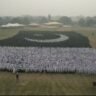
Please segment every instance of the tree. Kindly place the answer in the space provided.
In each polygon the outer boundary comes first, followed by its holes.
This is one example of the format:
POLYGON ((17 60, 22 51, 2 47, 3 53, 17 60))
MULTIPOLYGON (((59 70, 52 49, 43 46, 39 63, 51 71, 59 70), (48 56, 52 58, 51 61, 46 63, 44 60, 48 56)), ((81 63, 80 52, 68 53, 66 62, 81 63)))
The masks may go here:
POLYGON ((49 13, 48 18, 49 23, 51 20, 51 15, 49 13))
POLYGON ((3 20, 1 16, 0 19, 0 25, 3 25, 3 20))
POLYGON ((71 25, 72 23, 72 21, 70 17, 64 16, 60 18, 59 21, 59 22, 64 24, 67 25, 71 25))
POLYGON ((22 21, 21 23, 21 18, 19 17, 14 17, 11 22, 12 23, 20 23, 21 25, 22 21))
POLYGON ((89 17, 87 17, 86 20, 86 26, 89 26, 90 27, 94 25, 94 21, 93 18, 89 17))
POLYGON ((47 23, 48 21, 49 20, 45 17, 41 17, 39 21, 39 23, 43 24, 41 23, 47 23))
POLYGON ((78 24, 81 26, 85 26, 86 24, 86 20, 82 18, 78 21, 78 24))

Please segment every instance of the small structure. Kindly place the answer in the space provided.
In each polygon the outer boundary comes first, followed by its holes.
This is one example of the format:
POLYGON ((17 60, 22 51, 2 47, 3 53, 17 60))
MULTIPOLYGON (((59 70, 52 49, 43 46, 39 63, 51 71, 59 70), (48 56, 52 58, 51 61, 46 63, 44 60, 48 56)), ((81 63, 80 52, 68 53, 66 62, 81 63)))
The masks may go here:
POLYGON ((73 27, 70 25, 63 25, 63 27, 69 28, 73 27))
POLYGON ((56 22, 49 22, 44 24, 45 26, 49 26, 52 27, 50 26, 57 27, 62 27, 64 25, 62 23, 56 22))
POLYGON ((23 24, 15 23, 9 23, 5 25, 1 25, 1 27, 23 27, 24 25, 23 24))
POLYGON ((29 26, 34 27, 39 27, 40 25, 36 23, 32 23, 30 24, 29 25, 29 26))

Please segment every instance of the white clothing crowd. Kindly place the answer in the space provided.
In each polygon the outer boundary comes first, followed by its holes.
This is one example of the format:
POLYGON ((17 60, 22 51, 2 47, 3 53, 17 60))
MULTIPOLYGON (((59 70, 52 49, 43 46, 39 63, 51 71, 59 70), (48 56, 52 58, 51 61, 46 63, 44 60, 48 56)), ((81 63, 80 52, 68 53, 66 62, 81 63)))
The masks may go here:
POLYGON ((60 47, 54 48, 47 48, 41 47, 43 48, 35 47, 0 47, 0 67, 1 71, 3 69, 11 70, 12 71, 20 69, 25 71, 28 72, 74 72, 81 73, 96 74, 96 49, 90 48, 58 48, 60 47))

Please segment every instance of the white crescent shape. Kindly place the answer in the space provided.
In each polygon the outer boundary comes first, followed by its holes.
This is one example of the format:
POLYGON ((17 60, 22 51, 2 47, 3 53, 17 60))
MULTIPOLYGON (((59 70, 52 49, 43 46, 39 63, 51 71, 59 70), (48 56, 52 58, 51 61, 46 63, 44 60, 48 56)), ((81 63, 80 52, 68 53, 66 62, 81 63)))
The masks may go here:
POLYGON ((51 43, 64 41, 69 39, 70 38, 66 36, 61 34, 56 34, 60 36, 60 37, 56 39, 44 40, 39 40, 35 39, 25 38, 24 39, 28 41, 41 43, 51 43))

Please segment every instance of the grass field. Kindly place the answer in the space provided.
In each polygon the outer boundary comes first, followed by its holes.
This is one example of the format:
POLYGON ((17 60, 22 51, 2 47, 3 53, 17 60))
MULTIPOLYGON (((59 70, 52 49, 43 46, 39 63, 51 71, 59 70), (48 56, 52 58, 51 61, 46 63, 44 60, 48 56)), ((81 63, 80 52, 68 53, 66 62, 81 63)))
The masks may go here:
MULTIPOLYGON (((96 75, 74 74, 49 74, 41 73, 43 74, 37 73, 20 73, 20 78, 19 82, 16 82, 15 75, 16 74, 5 72, 0 72, 0 95, 96 95, 96 87, 93 87, 92 84, 93 81, 96 81, 96 75)), ((7 38, 12 38, 12 37, 17 35, 19 31, 25 30, 29 30, 29 31, 33 30, 44 31, 44 30, 51 31, 65 31, 69 32, 70 31, 74 31, 79 33, 83 35, 88 37, 90 41, 91 46, 94 48, 96 48, 96 29, 94 28, 58 28, 53 29, 39 28, 31 28, 27 27, 29 28, 12 28, 0 29, 0 40, 9 39, 7 38)))
POLYGON ((38 28, 27 27, 23 28, 9 28, 3 29, 5 28, 0 28, 0 40, 11 37, 16 36, 14 35, 18 34, 19 31, 26 30, 24 31, 28 30, 26 31, 30 30, 29 31, 33 30, 42 31, 47 31, 45 30, 50 31, 59 31, 57 32, 62 31, 64 31, 62 32, 67 31, 68 32, 73 31, 77 32, 89 38, 90 44, 93 48, 96 48, 96 28, 83 28, 79 27, 65 28, 38 28))
POLYGON ((90 45, 94 48, 96 48, 96 28, 74 28, 73 30, 80 33, 81 34, 88 37, 90 42, 90 45))
POLYGON ((0 29, 0 40, 6 39, 12 37, 17 34, 20 29, 15 28, 17 29, 10 28, 12 29, 0 29))
POLYGON ((54 32, 46 31, 20 31, 19 33, 14 36, 10 38, 4 39, 6 40, 1 40, 0 42, 0 46, 9 46, 24 47, 31 47, 29 46, 38 47, 73 47, 77 48, 77 47, 81 48, 79 47, 85 47, 86 49, 86 47, 90 48, 92 46, 90 46, 88 38, 78 33, 72 31, 68 32, 67 31, 65 32, 60 32, 54 31, 56 32, 52 31, 54 32), (67 40, 65 40, 58 42, 56 40, 56 39, 60 38, 60 35, 66 36, 70 39, 67 40), (38 42, 38 41, 42 40, 43 41, 47 40, 45 39, 49 40, 53 40, 54 38, 56 42, 50 42, 52 43, 48 42, 45 42, 41 43, 43 42, 38 42), (39 40, 36 42, 34 41, 30 41, 32 42, 25 40, 25 38, 32 38, 32 40, 39 40), (40 36, 37 36, 38 35, 40 36))
POLYGON ((41 73, 43 74, 37 73, 30 73, 32 74, 24 73, 20 73, 20 77, 19 82, 16 82, 15 77, 16 76, 12 73, 2 72, 0 72, 0 95, 96 95, 96 87, 92 86, 92 82, 96 80, 96 75, 92 75, 76 74, 51 74, 41 73))

